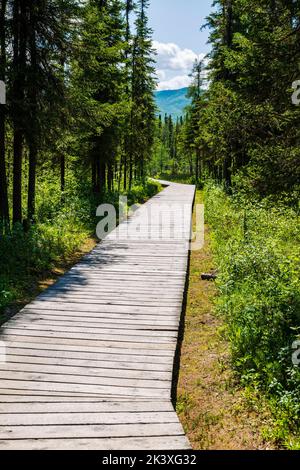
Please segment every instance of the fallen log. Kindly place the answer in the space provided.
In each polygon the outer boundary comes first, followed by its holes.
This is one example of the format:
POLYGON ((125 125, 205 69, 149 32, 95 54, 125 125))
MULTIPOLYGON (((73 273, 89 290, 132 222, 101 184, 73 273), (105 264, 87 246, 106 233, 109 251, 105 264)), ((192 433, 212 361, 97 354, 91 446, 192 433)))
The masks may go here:
POLYGON ((201 275, 201 279, 204 280, 213 281, 217 279, 217 271, 213 271, 215 272, 207 273, 202 273, 201 275))

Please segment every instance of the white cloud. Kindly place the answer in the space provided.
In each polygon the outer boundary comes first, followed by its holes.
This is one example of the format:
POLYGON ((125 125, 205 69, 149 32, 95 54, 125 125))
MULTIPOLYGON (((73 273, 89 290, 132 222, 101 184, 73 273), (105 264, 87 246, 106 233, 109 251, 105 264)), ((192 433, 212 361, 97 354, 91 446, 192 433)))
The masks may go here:
MULTIPOLYGON (((161 43, 157 41, 153 41, 153 48, 157 51, 157 63, 158 69, 163 69, 180 70, 185 71, 191 69, 195 60, 200 57, 196 53, 189 49, 182 49, 177 45, 173 43, 161 43)), ((202 54, 200 58, 204 58, 204 54, 202 54)))
POLYGON ((174 89, 175 90, 187 87, 190 85, 191 80, 189 76, 187 75, 182 75, 180 76, 176 76, 168 80, 162 81, 160 81, 158 85, 158 89, 159 91, 164 90, 170 90, 174 89))
POLYGON ((163 70, 158 70, 157 69, 156 74, 160 82, 166 79, 166 72, 163 70))
POLYGON ((156 59, 157 65, 157 74, 159 81, 158 89, 160 90, 184 88, 190 84, 190 80, 189 75, 196 59, 201 60, 205 57, 205 54, 197 54, 190 49, 183 49, 174 43, 161 43, 157 41, 153 41, 153 47, 157 53, 156 59))

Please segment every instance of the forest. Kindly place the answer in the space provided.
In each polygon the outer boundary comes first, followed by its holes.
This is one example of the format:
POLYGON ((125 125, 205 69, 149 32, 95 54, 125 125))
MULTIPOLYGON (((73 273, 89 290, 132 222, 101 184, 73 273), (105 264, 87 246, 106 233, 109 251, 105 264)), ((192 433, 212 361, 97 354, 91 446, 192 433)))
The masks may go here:
POLYGON ((1 308, 18 297, 30 286, 32 279, 48 269, 57 259, 73 252, 96 227, 96 208, 101 201, 117 203, 119 192, 125 191, 131 203, 144 200, 157 191, 157 186, 146 181, 146 167, 151 156, 155 115, 153 92, 155 88, 154 65, 151 36, 146 13, 148 1, 131 2, 91 0, 87 2, 68 0, 34 1, 26 0, 8 1, 1 1, 0 27, 1 47, 0 78, 6 85, 6 105, 0 105, 0 178, 1 271, 0 278, 1 308))
POLYGON ((88 237, 93 237, 96 224, 96 208, 101 201, 117 204, 119 194, 127 194, 129 203, 143 202, 161 189, 150 177, 157 177, 194 184, 203 192, 206 206, 206 221, 210 228, 215 262, 218 269, 216 312, 225 318, 227 336, 231 346, 232 365, 240 384, 264 395, 276 417, 271 439, 286 448, 300 449, 300 369, 292 364, 293 344, 299 339, 300 299, 299 259, 300 251, 299 201, 300 181, 300 107, 293 103, 293 83, 300 79, 300 2, 292 0, 216 0, 204 27, 210 30, 211 54, 203 61, 197 61, 193 67, 188 95, 191 101, 184 115, 176 121, 168 116, 160 116, 153 99, 156 87, 155 58, 148 18, 149 0, 0 0, 0 80, 6 83, 6 105, 0 105, 0 311, 25 298, 39 279, 47 274, 58 261, 73 254, 88 237))

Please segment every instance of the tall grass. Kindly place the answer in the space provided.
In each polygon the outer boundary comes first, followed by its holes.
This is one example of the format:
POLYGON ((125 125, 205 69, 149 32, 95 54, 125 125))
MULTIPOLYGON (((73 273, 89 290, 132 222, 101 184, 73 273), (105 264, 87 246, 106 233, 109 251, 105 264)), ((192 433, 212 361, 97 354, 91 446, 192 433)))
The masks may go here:
POLYGON ((292 364, 292 342, 300 337, 300 281, 299 277, 300 243, 300 233, 299 216, 291 209, 281 206, 270 207, 267 203, 253 203, 236 195, 228 197, 221 188, 208 183, 205 190, 206 216, 212 231, 213 247, 216 262, 219 268, 219 275, 217 283, 220 294, 217 301, 218 312, 226 319, 228 335, 231 344, 233 365, 243 385, 249 385, 264 392, 276 412, 277 426, 275 438, 288 447, 298 448, 300 444, 299 434, 300 404, 300 367, 292 364))

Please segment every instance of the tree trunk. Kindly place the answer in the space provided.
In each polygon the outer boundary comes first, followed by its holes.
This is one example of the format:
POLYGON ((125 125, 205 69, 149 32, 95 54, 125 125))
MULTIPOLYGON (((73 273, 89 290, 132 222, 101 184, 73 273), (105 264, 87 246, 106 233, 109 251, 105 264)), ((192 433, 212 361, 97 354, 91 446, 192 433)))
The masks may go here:
POLYGON ((99 192, 104 192, 106 188, 106 165, 104 162, 100 162, 100 160, 98 160, 98 182, 99 192))
POLYGON ((92 188, 94 193, 97 193, 97 166, 96 161, 94 156, 93 156, 91 165, 92 177, 92 188))
POLYGON ((34 11, 34 6, 30 4, 29 29, 30 62, 29 98, 29 103, 30 109, 29 113, 30 117, 30 128, 27 128, 27 139, 29 147, 29 164, 28 187, 28 199, 27 204, 28 218, 28 222, 34 222, 35 216, 36 179, 36 173, 38 150, 38 127, 37 123, 38 119, 37 92, 37 57, 36 34, 36 17, 34 11))
MULTIPOLYGON (((125 35, 126 47, 125 51, 126 83, 126 94, 130 100, 129 71, 130 67, 129 63, 130 45, 129 47, 130 33, 130 15, 133 8, 133 4, 132 0, 126 0, 126 31, 125 35)), ((124 174, 123 185, 125 192, 127 188, 127 153, 130 147, 130 140, 128 136, 128 130, 130 127, 130 121, 129 124, 127 122, 126 124, 125 146, 125 150, 123 158, 123 170, 124 174)), ((120 175, 121 180, 122 175, 120 175)))
POLYGON ((226 5, 226 27, 225 38, 225 42, 228 48, 232 48, 233 36, 233 13, 232 0, 227 0, 226 5))
MULTIPOLYGON (((123 157, 124 161, 123 170, 124 179, 123 177, 123 187, 126 192, 127 186, 127 159, 126 150, 123 157)), ((122 176, 121 166, 120 167, 120 181, 122 176)), ((128 145, 127 144, 126 149, 128 149, 128 145)))
POLYGON ((228 191, 231 186, 231 158, 229 153, 227 153, 224 159, 223 168, 223 178, 225 185, 226 188, 228 191))
MULTIPOLYGON (((232 49, 233 35, 233 13, 232 0, 226 0, 226 3, 224 11, 225 29, 224 39, 224 43, 228 49, 232 49)), ((222 175, 225 186, 228 190, 231 186, 231 157, 228 152, 224 158, 223 164, 222 175)), ((225 80, 231 80, 231 73, 229 69, 223 64, 223 73, 225 80)))
POLYGON ((111 191, 113 190, 113 172, 112 163, 110 162, 107 167, 107 180, 108 190, 111 191))
POLYGON ((133 188, 132 187, 133 175, 133 168, 132 155, 130 155, 129 164, 129 189, 133 188))
POLYGON ((13 164, 13 223, 22 223, 22 166, 23 144, 23 133, 19 128, 15 128, 14 133, 13 145, 14 149, 13 164))
POLYGON ((26 55, 27 33, 27 0, 15 0, 13 10, 13 24, 14 46, 14 54, 13 63, 14 79, 12 89, 12 98, 13 130, 14 134, 13 141, 13 166, 13 223, 22 223, 22 161, 23 153, 24 117, 27 114, 24 106, 24 89, 25 77, 26 55))
POLYGON ((198 184, 199 180, 199 175, 200 177, 199 173, 200 157, 200 151, 197 147, 196 152, 196 181, 198 184))
POLYGON ((189 158, 189 167, 190 177, 192 177, 194 172, 193 171, 193 163, 192 158, 189 158))
MULTIPOLYGON (((7 186, 6 163, 5 159, 6 153, 5 143, 6 117, 6 112, 5 105, 0 105, 0 221, 4 226, 9 226, 9 217, 8 194, 7 186)), ((5 83, 6 73, 6 47, 5 49, 6 39, 5 16, 6 14, 7 0, 1 0, 0 23, 0 79, 5 83)))
POLYGON ((35 206, 36 184, 36 176, 37 154, 37 148, 35 143, 30 143, 29 148, 29 164, 28 187, 28 218, 29 222, 34 222, 35 216, 35 206))
POLYGON ((65 182, 65 155, 63 154, 61 154, 60 159, 60 182, 62 197, 62 201, 64 200, 65 182))

